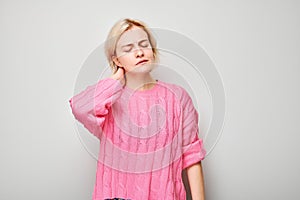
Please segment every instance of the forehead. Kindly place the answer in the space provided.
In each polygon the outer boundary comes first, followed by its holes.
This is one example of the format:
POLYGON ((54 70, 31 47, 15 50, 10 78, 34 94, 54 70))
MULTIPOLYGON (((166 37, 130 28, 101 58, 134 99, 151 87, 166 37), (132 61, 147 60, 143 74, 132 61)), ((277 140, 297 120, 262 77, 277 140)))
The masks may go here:
POLYGON ((141 28, 137 27, 134 27, 124 32, 119 39, 118 44, 116 45, 120 46, 121 45, 134 43, 139 41, 143 39, 148 39, 148 36, 146 32, 141 28))

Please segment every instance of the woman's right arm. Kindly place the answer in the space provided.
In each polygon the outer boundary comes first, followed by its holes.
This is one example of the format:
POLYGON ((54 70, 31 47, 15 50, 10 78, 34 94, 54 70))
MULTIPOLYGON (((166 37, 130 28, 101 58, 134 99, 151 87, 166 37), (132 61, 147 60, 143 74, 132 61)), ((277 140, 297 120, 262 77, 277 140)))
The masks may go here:
POLYGON ((88 129, 88 131, 95 135, 96 137, 100 139, 103 127, 104 122, 111 106, 116 100, 120 97, 122 88, 124 83, 121 76, 122 70, 117 70, 119 71, 110 77, 100 80, 98 83, 87 87, 86 89, 69 99, 69 101, 74 117, 88 129))

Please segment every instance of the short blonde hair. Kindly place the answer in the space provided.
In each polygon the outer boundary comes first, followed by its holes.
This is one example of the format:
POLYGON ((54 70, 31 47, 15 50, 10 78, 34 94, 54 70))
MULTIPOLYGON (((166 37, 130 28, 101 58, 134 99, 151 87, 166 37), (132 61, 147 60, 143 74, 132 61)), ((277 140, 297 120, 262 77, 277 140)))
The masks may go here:
POLYGON ((116 46, 119 39, 124 32, 130 29, 135 26, 138 27, 142 28, 146 33, 150 42, 152 49, 154 57, 154 59, 157 63, 158 59, 158 53, 156 41, 149 29, 147 28, 146 24, 141 21, 127 18, 120 20, 114 24, 114 25, 111 29, 107 37, 105 44, 105 53, 108 60, 110 66, 114 74, 117 70, 117 68, 113 60, 113 56, 116 56, 116 46))

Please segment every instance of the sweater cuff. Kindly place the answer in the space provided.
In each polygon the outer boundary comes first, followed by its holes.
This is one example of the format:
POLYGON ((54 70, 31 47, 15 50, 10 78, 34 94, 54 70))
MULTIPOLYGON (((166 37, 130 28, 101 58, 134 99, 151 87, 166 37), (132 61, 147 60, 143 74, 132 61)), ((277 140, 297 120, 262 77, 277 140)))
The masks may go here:
POLYGON ((185 147, 184 148, 184 152, 182 156, 183 161, 182 162, 182 169, 184 169, 204 159, 206 155, 206 151, 203 146, 203 143, 201 139, 199 139, 194 142, 190 144, 185 147))

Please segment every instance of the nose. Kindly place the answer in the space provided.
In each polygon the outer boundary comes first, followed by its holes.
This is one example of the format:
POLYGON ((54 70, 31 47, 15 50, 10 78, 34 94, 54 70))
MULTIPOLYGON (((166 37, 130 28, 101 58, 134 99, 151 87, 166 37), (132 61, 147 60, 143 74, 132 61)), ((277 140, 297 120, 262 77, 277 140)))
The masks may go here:
POLYGON ((136 51, 136 57, 138 58, 139 57, 143 57, 144 55, 144 53, 142 49, 138 48, 136 51))

